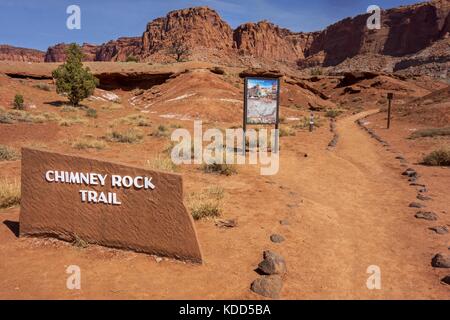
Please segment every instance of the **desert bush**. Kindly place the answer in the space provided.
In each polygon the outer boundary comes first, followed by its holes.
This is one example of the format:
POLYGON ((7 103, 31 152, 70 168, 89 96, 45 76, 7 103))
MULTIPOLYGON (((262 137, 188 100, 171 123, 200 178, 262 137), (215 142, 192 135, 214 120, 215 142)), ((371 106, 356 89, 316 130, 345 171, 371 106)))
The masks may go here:
POLYGON ((71 143, 72 147, 79 150, 93 149, 100 150, 104 149, 107 146, 105 142, 97 139, 88 137, 83 137, 85 138, 80 138, 76 140, 71 143))
POLYGON ((98 117, 97 110, 92 108, 88 108, 86 111, 86 116, 92 118, 96 118, 98 117))
POLYGON ((147 127, 151 126, 151 124, 148 118, 140 114, 131 114, 133 115, 129 115, 118 120, 119 123, 127 125, 142 127, 147 127))
POLYGON ((60 126, 69 127, 73 125, 86 123, 86 120, 76 115, 69 117, 60 119, 59 124, 60 126))
POLYGON ((17 181, 11 182, 5 179, 1 179, 3 180, 0 180, 0 209, 12 207, 20 204, 21 194, 20 185, 17 181))
POLYGON ((43 83, 39 83, 32 86, 37 89, 39 89, 45 91, 51 91, 51 87, 47 84, 43 83))
POLYGON ((310 75, 313 76, 319 76, 323 74, 323 70, 320 68, 312 68, 310 71, 310 75))
POLYGON ((9 147, 4 145, 0 145, 0 161, 12 161, 20 159, 20 154, 15 150, 9 147))
POLYGON ((224 190, 220 187, 214 186, 197 193, 192 193, 188 200, 188 207, 195 221, 207 218, 216 218, 221 216, 222 212, 221 203, 224 197, 224 190))
POLYGON ((329 118, 336 118, 343 113, 343 110, 337 109, 330 109, 326 112, 325 116, 329 118))
POLYGON ((84 68, 82 62, 83 54, 81 49, 77 44, 72 43, 67 50, 67 57, 66 62, 53 71, 52 75, 56 82, 57 93, 62 94, 66 94, 70 102, 74 106, 78 106, 80 101, 92 95, 99 81, 94 77, 88 67, 84 68))
POLYGON ((156 157, 152 159, 148 160, 146 160, 145 164, 148 169, 170 172, 176 172, 177 168, 177 166, 172 162, 171 158, 161 154, 156 157))
MULTIPOLYGON (((298 121, 300 122, 292 126, 293 129, 308 129, 309 127, 309 121, 310 121, 309 117, 305 116, 304 116, 302 120, 298 121)), ((317 116, 317 117, 314 118, 314 127, 319 127, 322 125, 321 120, 321 118, 317 116)))
POLYGON ((168 137, 169 135, 169 131, 167 127, 163 125, 159 125, 157 129, 151 133, 151 136, 158 137, 168 137))
POLYGON ((11 124, 15 122, 14 119, 9 113, 3 112, 4 113, 0 113, 0 123, 5 124, 11 124))
POLYGON ((128 57, 127 55, 126 62, 132 62, 136 63, 139 62, 139 59, 136 57, 132 55, 129 55, 128 57))
POLYGON ((72 245, 78 248, 84 249, 88 247, 89 245, 89 243, 78 236, 79 235, 74 234, 72 237, 72 245))
POLYGON ((291 136, 295 136, 295 132, 292 128, 284 126, 281 126, 279 129, 279 136, 282 137, 291 136))
POLYGON ((110 132, 108 132, 106 136, 106 140, 112 142, 126 143, 133 144, 131 143, 136 143, 143 139, 144 135, 139 131, 131 128, 125 131, 118 131, 114 130, 110 132))
POLYGON ((450 127, 446 127, 442 128, 431 128, 419 130, 411 134, 410 139, 413 139, 425 137, 447 136, 450 136, 450 127))
POLYGON ((450 148, 441 148, 443 149, 436 150, 432 152, 428 155, 423 158, 422 163, 422 164, 430 166, 450 166, 450 148))
POLYGON ((17 110, 23 110, 24 108, 24 99, 23 95, 19 94, 16 94, 13 101, 13 108, 17 110))
POLYGON ((214 173, 227 176, 230 176, 234 174, 237 174, 237 170, 235 166, 233 165, 228 164, 224 163, 216 163, 208 164, 204 163, 201 167, 202 170, 206 173, 214 173))

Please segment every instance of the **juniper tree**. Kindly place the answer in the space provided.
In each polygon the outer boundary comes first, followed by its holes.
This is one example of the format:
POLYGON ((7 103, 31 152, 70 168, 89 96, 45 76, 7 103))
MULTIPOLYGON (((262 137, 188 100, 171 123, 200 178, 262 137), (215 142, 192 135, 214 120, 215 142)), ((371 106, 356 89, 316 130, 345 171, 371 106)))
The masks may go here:
POLYGON ((67 48, 67 57, 66 62, 53 71, 52 75, 56 82, 56 89, 59 94, 63 93, 67 95, 70 102, 73 106, 78 106, 80 101, 92 95, 98 83, 98 79, 93 76, 88 67, 83 67, 82 61, 83 55, 80 47, 77 44, 73 43, 67 48))

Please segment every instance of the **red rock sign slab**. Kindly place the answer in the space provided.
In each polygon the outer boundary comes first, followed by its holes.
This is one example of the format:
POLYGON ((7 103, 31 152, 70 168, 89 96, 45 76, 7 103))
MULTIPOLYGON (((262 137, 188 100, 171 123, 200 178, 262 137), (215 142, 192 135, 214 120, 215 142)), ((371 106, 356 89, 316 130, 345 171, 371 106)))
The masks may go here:
POLYGON ((192 217, 187 211, 183 203, 183 194, 182 179, 180 175, 157 172, 119 164, 80 157, 24 148, 22 152, 22 194, 20 218, 20 236, 50 236, 69 241, 79 238, 89 243, 201 263, 202 257, 192 217))

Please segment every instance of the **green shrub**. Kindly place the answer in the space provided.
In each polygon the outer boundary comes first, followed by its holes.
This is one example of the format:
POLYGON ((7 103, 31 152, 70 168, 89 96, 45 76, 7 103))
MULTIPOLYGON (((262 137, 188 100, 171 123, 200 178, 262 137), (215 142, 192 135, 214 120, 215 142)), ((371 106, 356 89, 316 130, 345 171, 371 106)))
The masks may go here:
POLYGON ((92 118, 96 118, 98 117, 97 110, 92 108, 88 108, 90 109, 87 109, 86 114, 86 116, 92 118))
POLYGON ((74 43, 69 46, 67 50, 67 57, 66 62, 53 71, 52 75, 56 82, 56 89, 58 94, 66 94, 70 102, 73 106, 78 106, 80 101, 92 95, 99 81, 94 77, 88 67, 84 68, 82 62, 83 54, 80 47, 74 43))
POLYGON ((338 109, 330 109, 326 112, 325 116, 329 118, 336 118, 343 113, 343 111, 338 109))
POLYGON ((167 127, 163 125, 159 125, 157 129, 154 131, 153 131, 151 135, 155 137, 168 137, 169 135, 169 131, 167 127))
POLYGON ((428 155, 423 158, 422 164, 430 166, 450 166, 450 148, 445 148, 447 149, 442 149, 436 150, 432 152, 428 155))
POLYGON ((24 97, 20 94, 16 94, 14 98, 13 104, 13 108, 19 110, 23 110, 24 108, 24 97))

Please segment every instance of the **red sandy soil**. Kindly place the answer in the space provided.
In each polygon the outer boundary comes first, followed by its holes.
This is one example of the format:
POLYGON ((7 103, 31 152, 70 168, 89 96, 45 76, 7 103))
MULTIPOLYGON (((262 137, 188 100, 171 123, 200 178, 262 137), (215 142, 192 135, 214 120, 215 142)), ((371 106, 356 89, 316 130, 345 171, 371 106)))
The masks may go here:
MULTIPOLYGON (((408 205, 416 199, 417 191, 400 175, 405 168, 394 156, 401 152, 413 166, 425 151, 424 142, 405 140, 408 126, 394 118, 394 127, 388 132, 380 128, 384 119, 372 109, 353 115, 351 109, 337 120, 337 131, 340 137, 336 148, 328 150, 327 145, 333 136, 322 114, 322 126, 311 134, 303 129, 295 129, 296 136, 281 137, 281 160, 279 173, 274 176, 260 176, 258 166, 239 166, 237 175, 227 177, 205 174, 195 166, 182 166, 178 171, 183 175, 186 195, 212 185, 220 185, 225 191, 223 219, 238 219, 238 227, 230 229, 219 229, 211 219, 195 222, 205 261, 203 265, 195 265, 164 259, 159 262, 152 256, 93 246, 83 249, 58 240, 19 238, 15 235, 20 211, 18 207, 0 210, 0 298, 11 299, 26 298, 51 299, 260 299, 248 288, 258 275, 255 271, 264 250, 270 249, 285 256, 288 270, 281 295, 281 299, 449 299, 450 288, 439 282, 446 274, 445 269, 432 269, 430 260, 438 252, 448 253, 449 235, 437 236, 427 228, 436 224, 417 220, 408 205), (391 144, 390 152, 355 124, 355 120, 371 114, 368 120, 391 144), (382 274, 382 289, 371 291, 366 288, 367 268, 372 265, 380 266, 382 274), (82 273, 81 290, 70 291, 66 287, 68 265, 79 265, 82 273), (272 233, 282 234, 287 240, 281 244, 271 243, 269 238, 272 233), (290 225, 280 225, 282 219, 289 219, 290 225)), ((240 82, 236 77, 228 79, 202 71, 194 71, 190 78, 184 74, 156 88, 162 95, 155 98, 155 104, 147 108, 130 104, 131 92, 116 91, 122 99, 122 105, 96 100, 82 102, 98 111, 98 119, 86 118, 86 123, 65 127, 49 122, 38 124, 0 124, 0 143, 16 148, 26 145, 106 159, 140 166, 166 148, 171 139, 148 136, 160 124, 176 124, 191 129, 196 116, 208 122, 209 127, 227 128, 240 125, 243 106, 219 99, 240 99, 242 83, 239 88, 232 84, 240 82), (146 134, 143 142, 136 144, 107 143, 107 147, 101 151, 72 149, 71 142, 85 134, 100 138, 112 127, 115 120, 130 114, 141 114, 149 119, 151 127, 138 128, 146 134), (193 119, 160 117, 170 113, 187 114, 193 119), (194 91, 198 94, 180 100, 168 101, 194 91), (225 107, 229 116, 220 112, 225 107)), ((65 100, 55 93, 33 88, 34 80, 13 80, 0 75, 0 104, 7 109, 17 90, 37 107, 28 112, 50 112, 66 117, 60 108, 45 102, 65 100)), ((434 199, 429 207, 440 215, 439 225, 450 224, 448 188, 450 176, 449 169, 416 167, 434 199)), ((20 161, 0 162, 1 178, 20 179, 20 161)), ((284 106, 281 111, 284 117, 302 117, 310 112, 306 109, 284 106)), ((408 87, 419 95, 429 94, 432 90, 414 84, 408 87)), ((307 95, 301 92, 293 96, 292 103, 301 105, 307 95)), ((125 124, 114 124, 118 128, 127 128, 125 124)), ((288 121, 284 126, 291 126, 296 121, 288 121)), ((367 102, 366 109, 375 106, 367 102)))

